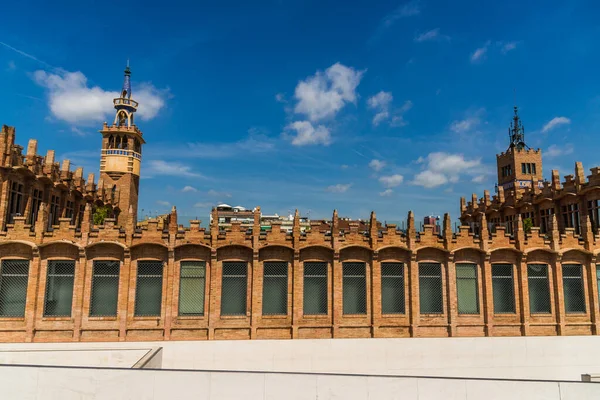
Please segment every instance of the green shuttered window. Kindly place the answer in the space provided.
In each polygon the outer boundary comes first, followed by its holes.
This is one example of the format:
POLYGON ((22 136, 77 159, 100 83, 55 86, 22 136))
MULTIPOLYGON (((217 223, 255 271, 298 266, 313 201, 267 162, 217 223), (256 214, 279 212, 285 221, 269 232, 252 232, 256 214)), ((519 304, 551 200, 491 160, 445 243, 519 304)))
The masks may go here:
POLYGON ((443 297, 441 269, 441 264, 437 263, 419 263, 419 289, 420 311, 421 314, 439 314, 443 313, 443 297))
POLYGON ((205 297, 206 269, 206 263, 203 261, 182 261, 180 265, 180 277, 179 300, 179 315, 186 316, 200 316, 204 315, 205 297))
POLYGON ((534 314, 539 313, 550 313, 551 309, 549 285, 548 272, 548 266, 541 264, 530 264, 527 266, 528 280, 528 285, 530 308, 530 313, 534 314))
POLYGON ((401 263, 386 262, 381 264, 381 298, 382 314, 405 314, 405 299, 404 276, 404 265, 401 263))
POLYGON ((161 316, 163 274, 163 263, 160 261, 138 261, 138 266, 136 286, 135 307, 135 316, 161 316))
POLYGON ((263 285, 263 292, 262 315, 287 315, 288 293, 288 263, 284 262, 264 262, 263 285))
POLYGON ((492 287, 493 295, 494 313, 515 313, 515 304, 513 278, 513 264, 492 264, 492 287))
POLYGON ((343 314, 366 314, 366 264, 358 262, 347 262, 342 264, 343 272, 343 314))
POLYGON ((90 308, 90 316, 117 316, 118 297, 119 283, 120 261, 94 261, 93 269, 90 308))
POLYGON ((223 262, 222 269, 221 313, 221 315, 227 316, 230 315, 235 316, 246 315, 247 309, 247 264, 244 262, 223 262))
POLYGON ((456 265, 457 294, 458 308, 458 314, 479 314, 478 287, 478 283, 477 264, 461 263, 456 265))
POLYGON ((562 265, 564 297, 565 309, 566 313, 586 313, 586 308, 583 283, 582 266, 577 264, 568 264, 566 265, 562 265))
POLYGON ((323 262, 304 262, 304 282, 303 305, 303 311, 304 315, 326 315, 328 311, 328 295, 327 291, 328 286, 327 279, 327 263, 323 262))
POLYGON ((3 260, 0 265, 0 317, 24 317, 26 301, 28 279, 29 265, 29 261, 25 260, 3 260))
POLYGON ((44 316, 62 316, 67 317, 71 316, 73 297, 73 290, 75 267, 75 261, 69 260, 48 260, 48 267, 44 311, 44 316))

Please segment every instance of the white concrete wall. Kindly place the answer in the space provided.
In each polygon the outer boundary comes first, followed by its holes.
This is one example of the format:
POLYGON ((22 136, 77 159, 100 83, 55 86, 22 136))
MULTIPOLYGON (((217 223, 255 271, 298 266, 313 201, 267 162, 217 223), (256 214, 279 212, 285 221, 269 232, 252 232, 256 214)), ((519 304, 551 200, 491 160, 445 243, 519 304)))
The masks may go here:
POLYGON ((132 349, 122 348, 108 349, 104 348, 100 349, 79 349, 75 348, 51 349, 36 348, 36 345, 29 344, 27 349, 17 349, 9 345, 14 349, 4 349, 0 351, 0 364, 29 365, 58 366, 103 367, 115 367, 130 368, 134 366, 138 361, 151 352, 151 348, 142 348, 132 349))
POLYGON ((118 400, 122 399, 143 400, 226 400, 230 399, 259 400, 325 400, 329 399, 352 400, 372 399, 377 400, 397 399, 408 400, 437 400, 442 399, 471 400, 483 399, 488 400, 579 400, 600 398, 600 384, 585 383, 529 382, 425 378, 408 378, 265 373, 252 373, 111 369, 0 366, 1 399, 20 400, 89 400, 118 400))
POLYGON ((168 342, 115 343, 17 344, 0 344, 0 350, 41 349, 141 348, 162 347, 162 369, 177 369, 260 371, 325 372, 427 376, 570 380, 579 381, 584 373, 600 373, 600 336, 582 336, 577 337, 441 338, 303 340, 271 340, 168 342))

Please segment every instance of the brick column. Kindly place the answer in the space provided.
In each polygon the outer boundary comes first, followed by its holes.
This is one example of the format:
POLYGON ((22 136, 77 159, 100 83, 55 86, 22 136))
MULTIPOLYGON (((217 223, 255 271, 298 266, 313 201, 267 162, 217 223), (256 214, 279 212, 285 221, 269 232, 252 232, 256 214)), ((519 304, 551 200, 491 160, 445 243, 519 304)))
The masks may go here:
POLYGON ((217 251, 213 249, 211 252, 210 266, 211 266, 210 282, 209 297, 208 328, 208 339, 210 340, 214 339, 214 334, 215 326, 219 320, 219 315, 220 311, 218 306, 220 303, 216 297, 221 295, 221 288, 219 282, 222 272, 217 273, 218 264, 217 261, 217 251))
POLYGON ((10 182, 6 177, 4 181, 0 185, 0 230, 4 230, 5 226, 8 206, 8 202, 10 189, 10 182))
POLYGON ((79 258, 76 264, 76 270, 73 294, 73 309, 72 313, 74 325, 73 330, 73 341, 80 341, 83 306, 83 300, 85 280, 87 270, 87 266, 85 249, 79 249, 79 258))
POLYGON ((588 283, 590 298, 590 313, 592 325, 592 334, 597 335, 600 333, 600 316, 598 290, 596 270, 596 266, 599 262, 598 257, 600 256, 591 256, 591 262, 589 270, 588 279, 588 283))
POLYGON ((519 285, 519 304, 521 323, 521 333, 524 337, 529 335, 529 329, 530 309, 528 287, 527 264, 527 256, 528 255, 524 254, 521 256, 521 260, 518 266, 518 279, 517 281, 519 285))
POLYGON ((564 293, 563 286, 562 269, 561 265, 562 255, 557 254, 555 258, 555 262, 553 270, 554 272, 554 280, 555 284, 553 290, 553 294, 555 298, 556 311, 557 333, 559 335, 563 335, 565 330, 565 321, 566 317, 564 301, 564 293))
POLYGON ((120 285, 118 301, 119 336, 119 341, 125 341, 126 339, 128 315, 128 308, 130 292, 130 288, 132 283, 131 279, 132 271, 132 266, 129 248, 124 250, 122 265, 120 272, 120 285))
POLYGON ((32 258, 30 262, 28 281, 27 288, 25 315, 26 333, 26 342, 32 342, 35 332, 35 323, 37 314, 38 302, 37 304, 41 266, 41 260, 38 248, 32 248, 32 258))
POLYGON ((412 250, 409 265, 409 277, 408 281, 409 287, 409 295, 410 333, 412 337, 418 336, 419 314, 419 288, 418 284, 419 278, 417 258, 417 253, 412 250))
POLYGON ((371 265, 370 284, 370 299, 371 327, 372 337, 376 337, 381 323, 382 308, 381 301, 381 263, 378 257, 378 252, 374 251, 371 265))
POLYGON ((333 256, 332 273, 332 286, 331 290, 332 296, 332 314, 333 318, 332 337, 337 338, 339 327, 343 313, 343 277, 342 264, 339 259, 339 252, 335 251, 333 256))
POLYGON ((262 263, 259 262, 259 255, 258 251, 254 251, 252 261, 250 264, 249 273, 249 277, 248 277, 250 284, 248 296, 248 303, 250 306, 250 338, 255 340, 257 332, 257 328, 260 324, 260 319, 262 315, 262 282, 263 272, 262 263))
POLYGON ((291 308, 292 316, 292 338, 294 339, 298 338, 298 323, 301 318, 303 310, 303 295, 302 291, 303 287, 303 267, 300 261, 300 252, 295 249, 292 264, 292 279, 291 300, 290 298, 292 309, 291 308))
POLYGON ((486 253, 484 256, 483 269, 483 280, 482 285, 483 293, 483 305, 485 333, 486 336, 493 336, 493 330, 494 315, 493 302, 492 267, 490 260, 491 253, 486 253))
POLYGON ((168 253, 168 257, 166 271, 166 292, 163 298, 165 299, 164 326, 164 339, 169 341, 173 314, 174 282, 175 276, 174 272, 175 268, 174 251, 175 250, 169 249, 168 253))
POLYGON ((449 328, 448 332, 450 337, 457 336, 457 330, 458 312, 457 308, 458 306, 456 282, 456 272, 454 258, 454 254, 449 254, 446 266, 446 285, 447 313, 449 328))

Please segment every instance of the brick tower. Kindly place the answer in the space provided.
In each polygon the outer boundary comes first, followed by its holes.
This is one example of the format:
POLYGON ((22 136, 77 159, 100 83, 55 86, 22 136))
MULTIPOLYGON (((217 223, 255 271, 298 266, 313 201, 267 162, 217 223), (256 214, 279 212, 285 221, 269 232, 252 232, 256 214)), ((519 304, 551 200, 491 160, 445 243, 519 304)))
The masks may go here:
POLYGON ((113 203, 115 207, 115 216, 119 225, 125 226, 130 208, 132 209, 134 221, 137 221, 137 214, 142 146, 145 142, 142 137, 142 133, 134 123, 134 115, 139 104, 132 99, 130 76, 131 72, 128 64, 124 72, 124 82, 120 97, 113 100, 116 116, 111 126, 105 123, 100 133, 103 134, 100 167, 100 178, 103 182, 105 188, 112 188, 113 203))
POLYGON ((506 152, 497 155, 497 163, 498 185, 504 188, 504 190, 517 190, 531 187, 533 181, 539 188, 543 187, 542 178, 542 154, 540 149, 531 149, 526 145, 525 140, 524 128, 519 117, 517 108, 515 105, 513 119, 508 130, 510 141, 509 147, 506 152))

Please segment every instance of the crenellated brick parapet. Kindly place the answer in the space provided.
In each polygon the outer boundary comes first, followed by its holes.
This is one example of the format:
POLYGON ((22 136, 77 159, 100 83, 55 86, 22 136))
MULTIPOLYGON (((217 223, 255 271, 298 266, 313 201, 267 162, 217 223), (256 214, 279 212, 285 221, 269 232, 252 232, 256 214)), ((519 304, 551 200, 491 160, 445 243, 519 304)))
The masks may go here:
POLYGON ((549 231, 543 234, 535 227, 526 233, 520 216, 516 219, 514 232, 508 235, 503 225, 489 231, 485 214, 479 214, 480 234, 465 225, 453 232, 450 216, 445 214, 439 235, 430 224, 417 231, 413 212, 408 213, 405 231, 393 225, 380 225, 374 212, 362 230, 352 222, 347 229, 340 229, 337 211, 326 224, 315 225, 308 232, 301 232, 298 212, 294 217, 292 233, 288 233, 275 223, 265 232, 260 229, 260 207, 255 210, 255 223, 251 229, 242 229, 240 223, 233 223, 230 229, 219 229, 216 218, 208 228, 200 228, 200 221, 191 221, 189 227, 180 226, 175 207, 163 224, 153 219, 138 228, 130 217, 125 227, 116 226, 114 219, 107 218, 101 226, 93 224, 90 205, 86 206, 80 228, 63 218, 51 228, 47 227, 47 210, 44 202, 35 225, 25 224, 25 217, 17 217, 0 236, 0 263, 22 260, 28 262, 26 303, 24 316, 3 316, 3 299, 0 293, 0 341, 112 341, 283 338, 477 336, 597 334, 600 322, 596 267, 600 246, 588 222, 580 235, 572 229, 559 229, 556 217, 552 217, 549 231), (74 262, 72 316, 45 316, 50 262, 74 262), (110 316, 95 316, 91 311, 96 263, 109 261, 118 264, 117 312, 110 316), (233 315, 224 315, 223 303, 232 293, 223 290, 225 266, 229 263, 247 266, 245 313, 233 315), (528 268, 530 264, 544 264, 548 270, 549 298, 548 314, 537 314, 529 311, 528 268), (511 265, 515 307, 512 313, 494 313, 494 268, 496 264, 511 265), (264 307, 267 265, 287 265, 287 273, 280 271, 277 279, 287 279, 285 299, 283 312, 271 316, 264 307), (584 311, 575 314, 565 311, 562 271, 564 265, 581 265, 584 311), (322 299, 323 313, 306 314, 304 296, 315 296, 306 288, 305 263, 322 263, 327 300, 322 299), (364 265, 364 278, 354 275, 350 279, 364 279, 364 310, 350 315, 344 309, 345 294, 345 264, 364 265), (201 312, 186 315, 181 307, 182 283, 190 274, 182 275, 182 268, 189 264, 203 266, 203 274, 197 276, 204 288, 193 297, 201 300, 201 312), (460 309, 457 268, 466 264, 475 268, 477 310, 464 314, 460 309), (419 294, 425 282, 420 268, 424 266, 439 266, 440 312, 425 312, 419 294), (147 262, 162 264, 162 272, 155 271, 152 279, 160 279, 162 290, 137 293, 143 277, 139 267, 147 262), (153 302, 144 296, 156 296, 160 306, 155 316, 138 315, 136 302, 153 302), (383 305, 393 288, 396 310, 392 313, 383 305), (390 279, 389 271, 392 267, 397 271, 390 279))

